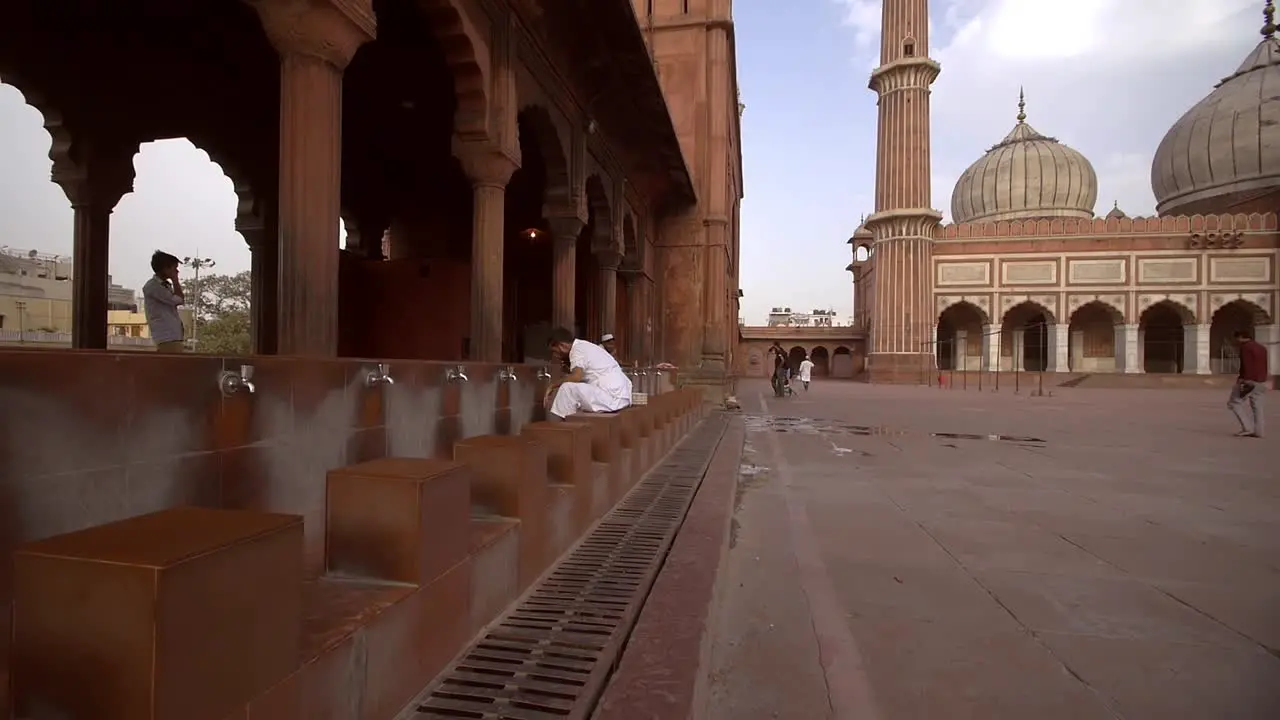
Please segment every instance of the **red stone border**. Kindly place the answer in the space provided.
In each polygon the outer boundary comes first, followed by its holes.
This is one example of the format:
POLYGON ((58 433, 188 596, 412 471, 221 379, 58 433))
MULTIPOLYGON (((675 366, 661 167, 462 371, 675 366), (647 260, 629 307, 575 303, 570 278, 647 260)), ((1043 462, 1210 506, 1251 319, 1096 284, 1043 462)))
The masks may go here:
POLYGON ((668 554, 629 639, 618 666, 594 714, 592 720, 681 720, 692 717, 701 674, 704 651, 710 636, 711 615, 720 567, 727 553, 735 490, 745 435, 742 421, 733 418, 712 458, 705 477, 668 554))

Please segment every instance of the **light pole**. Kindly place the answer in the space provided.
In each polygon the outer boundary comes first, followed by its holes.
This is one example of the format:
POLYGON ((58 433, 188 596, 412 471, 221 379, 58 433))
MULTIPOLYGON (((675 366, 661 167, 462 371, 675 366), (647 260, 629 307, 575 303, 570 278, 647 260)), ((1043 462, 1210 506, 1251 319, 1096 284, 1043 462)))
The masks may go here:
POLYGON ((200 307, 202 292, 199 279, 201 269, 214 267, 217 263, 209 258, 197 257, 184 257, 181 263, 182 266, 192 268, 194 272, 193 287, 195 294, 193 309, 192 340, 192 346, 196 345, 198 341, 197 335, 200 318, 200 307))
POLYGON ((16 301, 15 306, 18 312, 19 332, 19 343, 25 343, 25 317, 26 301, 16 301))

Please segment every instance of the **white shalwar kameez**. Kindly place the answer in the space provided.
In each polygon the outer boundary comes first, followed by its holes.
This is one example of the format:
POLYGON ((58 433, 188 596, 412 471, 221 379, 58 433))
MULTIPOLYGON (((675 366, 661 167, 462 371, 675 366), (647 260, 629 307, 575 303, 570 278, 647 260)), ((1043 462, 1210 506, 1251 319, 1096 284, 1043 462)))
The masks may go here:
POLYGON ((615 358, 598 345, 579 339, 572 344, 569 356, 570 369, 582 369, 585 382, 568 382, 561 385, 556 393, 549 412, 562 420, 578 412, 615 412, 631 406, 632 383, 622 370, 615 358))

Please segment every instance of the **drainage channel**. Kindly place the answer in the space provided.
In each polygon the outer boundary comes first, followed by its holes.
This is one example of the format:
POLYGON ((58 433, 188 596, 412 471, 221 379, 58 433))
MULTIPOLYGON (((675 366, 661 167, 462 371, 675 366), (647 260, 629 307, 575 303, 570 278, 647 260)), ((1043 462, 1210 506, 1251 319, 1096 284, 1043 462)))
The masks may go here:
POLYGON ((585 720, 590 716, 621 654, 650 589, 690 505, 728 421, 716 413, 705 420, 656 467, 564 558, 447 670, 401 716, 402 720, 585 720))

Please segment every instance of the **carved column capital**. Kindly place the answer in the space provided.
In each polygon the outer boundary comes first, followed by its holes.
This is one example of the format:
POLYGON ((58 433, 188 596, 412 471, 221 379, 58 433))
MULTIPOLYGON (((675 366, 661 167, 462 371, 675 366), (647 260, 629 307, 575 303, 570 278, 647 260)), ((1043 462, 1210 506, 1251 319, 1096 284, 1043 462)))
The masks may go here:
POLYGON ((360 46, 376 37, 376 21, 370 0, 246 0, 257 12, 268 39, 282 56, 302 56, 321 60, 340 70, 345 69, 360 46))
POLYGON ((66 157, 55 158, 51 174, 51 180, 62 188, 73 209, 94 208, 110 212, 124 195, 133 191, 135 172, 132 160, 133 151, 122 150, 110 152, 85 152, 83 157, 77 160, 66 157))
POLYGON ((608 248, 593 251, 602 270, 611 270, 616 272, 620 266, 623 258, 623 254, 614 249, 608 248))
POLYGON ((521 166, 521 160, 518 154, 513 154, 489 142, 467 142, 455 139, 453 145, 453 153, 461 165, 464 172, 474 187, 490 187, 505 189, 512 175, 521 166))
POLYGON ((556 244, 566 243, 571 245, 576 243, 585 225, 585 221, 575 216, 566 216, 561 215, 547 217, 547 221, 556 244))

